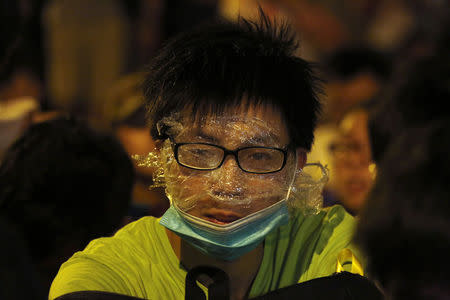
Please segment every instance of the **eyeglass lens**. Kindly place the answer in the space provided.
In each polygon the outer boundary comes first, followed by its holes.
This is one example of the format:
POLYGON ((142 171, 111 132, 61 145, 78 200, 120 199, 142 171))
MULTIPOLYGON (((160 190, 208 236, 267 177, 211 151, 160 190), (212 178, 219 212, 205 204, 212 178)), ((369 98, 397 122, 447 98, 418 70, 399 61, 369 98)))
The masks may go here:
MULTIPOLYGON (((237 156, 238 163, 244 171, 258 173, 264 173, 278 171, 283 167, 285 156, 284 152, 279 149, 256 147, 238 149, 237 156)), ((217 146, 204 144, 182 144, 178 146, 177 157, 179 163, 187 167, 203 170, 210 170, 219 167, 223 162, 225 154, 225 150, 217 146)))

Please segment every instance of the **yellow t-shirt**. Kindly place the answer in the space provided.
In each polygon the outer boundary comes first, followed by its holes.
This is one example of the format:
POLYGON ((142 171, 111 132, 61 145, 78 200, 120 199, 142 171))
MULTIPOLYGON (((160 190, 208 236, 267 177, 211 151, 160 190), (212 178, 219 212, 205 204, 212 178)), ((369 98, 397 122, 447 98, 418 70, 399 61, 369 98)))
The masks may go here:
MULTIPOLYGON (((76 253, 62 265, 50 289, 49 300, 71 292, 92 290, 110 292, 147 299, 184 299, 185 279, 186 273, 171 247, 163 226, 158 223, 158 219, 151 217, 145 217, 124 227, 112 237, 96 239, 89 244, 85 250, 76 253)), ((336 268, 338 254, 344 249, 350 249, 358 258, 358 253, 350 244, 354 228, 354 220, 340 205, 325 209, 317 215, 305 216, 299 213, 292 217, 290 223, 275 230, 267 236, 264 242, 264 254, 261 266, 251 288, 249 296, 254 297, 289 285, 333 274, 336 268)))

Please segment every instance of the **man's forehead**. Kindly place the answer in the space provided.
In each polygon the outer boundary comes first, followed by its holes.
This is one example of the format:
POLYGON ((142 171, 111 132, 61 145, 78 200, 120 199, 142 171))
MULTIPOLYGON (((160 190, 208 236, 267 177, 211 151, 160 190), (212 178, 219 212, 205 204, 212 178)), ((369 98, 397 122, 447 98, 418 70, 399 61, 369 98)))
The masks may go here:
POLYGON ((236 124, 251 127, 260 127, 269 130, 278 130, 283 127, 285 127, 285 123, 278 109, 276 109, 273 105, 265 104, 248 104, 244 101, 241 105, 231 106, 218 113, 207 113, 195 116, 195 120, 202 124, 208 124, 210 125, 228 123, 236 124))
POLYGON ((215 129, 220 130, 240 130, 244 129, 265 132, 277 133, 281 131, 281 127, 277 120, 269 119, 263 119, 259 117, 254 116, 226 115, 221 115, 217 116, 213 116, 201 118, 200 120, 192 123, 192 128, 195 129, 202 128, 207 130, 211 130, 215 129))
POLYGON ((241 117, 225 117, 218 117, 206 119, 201 122, 196 122, 185 128, 185 134, 202 138, 219 140, 227 138, 236 138, 243 142, 277 144, 282 143, 284 138, 284 133, 279 126, 272 124, 269 122, 253 117, 239 118, 241 117))
POLYGON ((182 138, 198 138, 210 142, 222 141, 225 139, 231 139, 238 140, 242 143, 255 144, 262 144, 284 146, 289 142, 285 122, 281 119, 281 115, 275 111, 259 109, 259 110, 252 109, 243 111, 229 111, 219 114, 206 114, 202 116, 193 117, 188 115, 176 115, 162 120, 166 127, 169 127, 170 136, 182 138))

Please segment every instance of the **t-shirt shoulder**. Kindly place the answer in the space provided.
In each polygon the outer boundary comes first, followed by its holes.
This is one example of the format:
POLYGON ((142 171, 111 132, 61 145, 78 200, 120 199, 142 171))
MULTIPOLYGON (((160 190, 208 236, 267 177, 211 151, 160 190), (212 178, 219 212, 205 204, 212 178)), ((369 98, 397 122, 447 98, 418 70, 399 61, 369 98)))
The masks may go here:
POLYGON ((355 222, 353 217, 347 213, 342 206, 336 205, 322 210, 317 214, 304 215, 300 209, 292 213, 289 224, 282 226, 267 236, 264 243, 264 255, 262 263, 249 295, 253 297, 300 282, 331 275, 335 273, 338 253, 351 245, 355 222))
POLYGON ((149 282, 154 283, 153 287, 161 280, 161 273, 169 273, 176 277, 180 277, 178 263, 174 254, 170 252, 168 241, 164 231, 158 223, 158 219, 151 217, 145 217, 123 227, 112 237, 100 238, 92 241, 83 251, 75 253, 69 260, 62 265, 50 289, 49 299, 53 299, 61 295, 77 291, 85 291, 89 290, 104 291, 139 297, 148 297, 149 282))
POLYGON ((299 280, 300 282, 331 275, 337 271, 337 263, 339 254, 346 249, 350 250, 355 255, 355 259, 361 262, 363 259, 360 250, 352 243, 356 224, 355 218, 348 213, 346 211, 341 205, 336 205, 322 209, 325 214, 323 218, 320 233, 316 242, 309 267, 302 275, 299 280))

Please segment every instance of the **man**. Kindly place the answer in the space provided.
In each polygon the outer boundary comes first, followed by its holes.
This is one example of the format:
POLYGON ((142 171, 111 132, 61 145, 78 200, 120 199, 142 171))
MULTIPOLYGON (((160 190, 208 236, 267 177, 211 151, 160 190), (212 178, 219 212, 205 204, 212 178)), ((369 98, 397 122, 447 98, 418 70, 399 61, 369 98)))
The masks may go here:
POLYGON ((450 18, 445 18, 438 28, 442 33, 436 41, 431 54, 420 58, 409 65, 397 82, 392 85, 383 101, 369 120, 369 130, 373 156, 379 168, 379 174, 362 213, 356 236, 358 242, 366 251, 372 274, 382 285, 389 299, 450 299, 450 277, 448 272, 450 245, 450 208, 449 204, 450 190, 448 183, 450 164, 449 158, 450 144, 450 122, 449 110, 433 104, 450 100, 450 56, 448 50, 450 43, 450 18), (430 258, 437 263, 431 263, 425 258, 430 258))
MULTIPOLYGON (((148 299, 177 299, 190 298, 184 279, 200 266, 207 266, 221 269, 229 279, 230 299, 251 298, 304 281, 333 274, 338 264, 338 256, 343 253, 355 253, 350 245, 354 220, 340 205, 306 217, 301 210, 287 209, 295 177, 305 165, 306 155, 313 141, 313 132, 320 106, 316 96, 318 81, 307 62, 293 55, 297 47, 293 34, 285 24, 277 28, 262 14, 260 25, 242 19, 237 23, 219 23, 180 35, 166 45, 152 63, 144 85, 144 93, 148 103, 150 131, 159 149, 148 158, 148 165, 158 166, 157 179, 164 183, 171 206, 161 219, 145 217, 123 228, 114 237, 95 240, 82 252, 77 253, 62 266, 50 290, 50 300, 76 291, 102 291, 148 299)), ((211 292, 217 286, 214 273, 211 277, 198 276, 202 290, 209 290, 209 298, 213 299, 211 292)), ((355 258, 347 267, 356 269, 358 265, 355 258)))
POLYGON ((331 154, 332 176, 328 187, 329 195, 333 195, 338 199, 334 200, 332 196, 324 199, 324 205, 331 205, 337 203, 341 203, 350 214, 355 215, 359 213, 372 186, 376 174, 375 165, 372 160, 367 121, 368 123, 368 107, 364 105, 358 105, 346 114, 339 124, 337 133, 329 147, 331 154))
POLYGON ((380 165, 380 174, 367 201, 367 207, 361 211, 361 221, 358 225, 358 241, 368 254, 372 275, 377 278, 389 299, 450 299, 450 278, 448 269, 450 245, 449 231, 450 225, 450 211, 448 201, 450 194, 448 180, 450 163, 448 157, 450 146, 450 124, 448 120, 436 119, 423 127, 411 128, 396 138, 386 150, 380 165), (424 256, 440 263, 432 264, 425 261, 424 256))
POLYGON ((325 186, 324 206, 330 206, 340 202, 352 215, 357 214, 363 204, 372 184, 375 166, 372 162, 367 131, 367 114, 378 100, 378 95, 389 79, 391 75, 392 62, 390 57, 371 48, 358 46, 351 46, 338 49, 325 58, 323 64, 327 83, 325 88, 327 95, 326 107, 318 126, 315 131, 315 143, 313 149, 308 157, 309 161, 319 161, 330 166, 330 182, 325 186))

